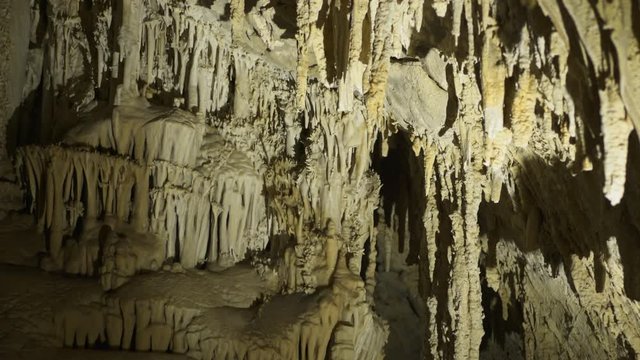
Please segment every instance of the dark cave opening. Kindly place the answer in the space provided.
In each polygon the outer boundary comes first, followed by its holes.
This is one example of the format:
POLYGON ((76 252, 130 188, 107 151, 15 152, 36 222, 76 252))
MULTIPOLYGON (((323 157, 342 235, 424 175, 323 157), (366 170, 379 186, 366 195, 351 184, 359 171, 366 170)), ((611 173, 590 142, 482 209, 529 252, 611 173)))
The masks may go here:
POLYGON ((424 161, 421 154, 415 155, 408 132, 399 131, 387 139, 386 144, 378 137, 372 159, 372 168, 380 177, 382 186, 380 192, 380 209, 374 217, 378 228, 377 247, 376 289, 374 295, 376 311, 388 322, 390 334, 385 350, 388 359, 419 359, 423 351, 423 342, 420 337, 425 331, 425 312, 423 300, 419 294, 419 260, 420 246, 425 240, 425 229, 423 219, 426 206, 424 179, 424 161))
MULTIPOLYGON (((386 225, 391 227, 398 235, 397 251, 406 255, 406 264, 411 265, 418 263, 420 243, 424 241, 425 233, 423 219, 426 204, 425 199, 424 168, 422 154, 418 156, 414 153, 408 133, 400 131, 388 138, 388 153, 384 157, 381 151, 376 151, 373 156, 373 168, 379 175, 382 183, 381 196, 381 206, 384 211, 384 219, 378 219, 378 221, 384 220, 386 225)), ((380 138, 376 145, 376 149, 381 149, 382 145, 380 138)))

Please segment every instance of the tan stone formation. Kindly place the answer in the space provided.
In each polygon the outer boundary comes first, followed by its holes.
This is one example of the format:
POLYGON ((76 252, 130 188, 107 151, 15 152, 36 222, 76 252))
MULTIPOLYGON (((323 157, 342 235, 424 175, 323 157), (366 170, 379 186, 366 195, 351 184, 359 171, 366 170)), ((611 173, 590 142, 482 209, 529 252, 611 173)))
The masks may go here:
POLYGON ((0 0, 0 120, 0 358, 6 358, 143 357, 214 359, 616 359, 640 357, 640 242, 640 135, 640 4, 631 0, 0 0))

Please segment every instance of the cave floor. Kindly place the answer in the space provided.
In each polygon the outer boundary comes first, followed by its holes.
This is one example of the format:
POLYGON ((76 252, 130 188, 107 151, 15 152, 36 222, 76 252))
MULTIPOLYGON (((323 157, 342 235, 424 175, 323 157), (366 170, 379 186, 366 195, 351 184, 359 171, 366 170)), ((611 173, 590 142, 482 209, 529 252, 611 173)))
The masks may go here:
POLYGON ((423 341, 422 337, 424 325, 420 316, 423 312, 423 306, 407 286, 407 282, 418 279, 412 279, 412 269, 385 272, 380 270, 377 275, 377 284, 374 296, 375 310, 382 318, 388 322, 390 332, 385 351, 386 359, 393 360, 401 360, 420 359, 423 341))
MULTIPOLYGON (((189 322, 188 329, 206 328, 208 336, 218 339, 238 340, 261 339, 267 343, 275 344, 287 337, 293 325, 306 313, 313 310, 322 291, 312 294, 273 295, 277 284, 260 276, 250 265, 238 265, 222 271, 193 270, 165 271, 138 274, 120 288, 105 292, 96 278, 85 277, 46 272, 35 267, 0 264, 0 359, 126 359, 134 355, 134 351, 97 351, 110 349, 104 337, 94 345, 78 345, 79 338, 92 331, 104 332, 104 330, 91 330, 97 313, 99 318, 109 318, 110 298, 118 302, 117 312, 124 320, 124 328, 140 326, 140 306, 148 307, 149 315, 166 312, 168 307, 175 308, 175 324, 189 322), (134 322, 127 325, 125 307, 127 303, 135 306, 134 322), (69 335, 74 349, 69 349, 69 335), (61 348, 61 342, 66 343, 67 348, 61 348)), ((161 359, 185 359, 185 356, 159 352, 135 352, 136 358, 161 359)), ((157 334, 149 335, 152 341, 156 341, 157 334)), ((131 348, 137 347, 134 336, 131 348)))

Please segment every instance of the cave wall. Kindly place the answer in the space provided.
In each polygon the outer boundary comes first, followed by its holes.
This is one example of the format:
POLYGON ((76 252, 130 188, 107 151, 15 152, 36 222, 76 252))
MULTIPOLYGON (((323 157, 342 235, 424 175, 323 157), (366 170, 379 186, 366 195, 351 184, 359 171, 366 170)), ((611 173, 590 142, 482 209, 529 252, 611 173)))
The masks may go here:
POLYGON ((428 327, 426 343, 430 358, 634 358, 637 353, 637 309, 632 262, 625 258, 637 252, 637 238, 636 185, 632 182, 637 139, 635 107, 635 71, 631 70, 637 63, 637 7, 631 2, 518 1, 480 2, 435 1, 436 8, 452 16, 451 28, 455 42, 452 69, 457 103, 457 118, 440 136, 422 142, 427 171, 426 258, 422 279, 426 293, 428 327))
POLYGON ((0 60, 0 209, 0 214, 20 208, 21 198, 19 190, 15 182, 15 173, 11 160, 10 150, 13 146, 14 136, 8 132, 11 121, 15 122, 20 115, 19 108, 25 96, 23 89, 30 88, 27 67, 35 55, 29 49, 31 38, 31 14, 29 1, 21 1, 5 0, 0 3, 0 41, 3 45, 4 50, 0 60))
MULTIPOLYGON (((409 206, 410 226, 405 238, 419 245, 410 256, 420 267, 419 287, 425 306, 424 357, 429 358, 634 358, 640 351, 637 264, 640 223, 638 177, 640 109, 636 101, 640 95, 640 10, 637 1, 520 0, 288 1, 101 1, 1 1, 2 41, 13 49, 2 56, 0 191, 4 204, 20 204, 26 196, 7 160, 17 145, 58 143, 107 149, 122 156, 134 156, 135 143, 123 109, 140 105, 179 108, 193 123, 214 127, 236 148, 246 153, 264 186, 266 231, 281 268, 282 281, 287 291, 311 291, 328 280, 313 271, 326 268, 321 249, 339 236, 355 273, 364 273, 369 293, 375 285, 374 209, 379 205, 380 178, 371 170, 372 152, 387 156, 393 137, 400 133, 415 154, 410 162, 422 170, 410 172, 425 191, 409 191, 418 206, 409 206), (120 125, 112 128, 89 125, 98 118, 120 125), (362 270, 362 257, 372 258, 362 270)), ((17 160, 18 174, 24 174, 23 165, 36 162, 17 160)))

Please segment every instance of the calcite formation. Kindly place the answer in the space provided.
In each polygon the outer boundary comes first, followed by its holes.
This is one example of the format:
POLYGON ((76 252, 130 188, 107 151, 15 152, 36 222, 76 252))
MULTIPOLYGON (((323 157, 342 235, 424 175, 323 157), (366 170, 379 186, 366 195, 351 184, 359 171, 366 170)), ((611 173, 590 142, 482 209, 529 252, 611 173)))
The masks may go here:
POLYGON ((0 169, 0 358, 69 358, 322 359, 577 359, 617 359, 640 357, 640 268, 638 264, 640 225, 640 135, 640 4, 629 0, 0 0, 0 169))

